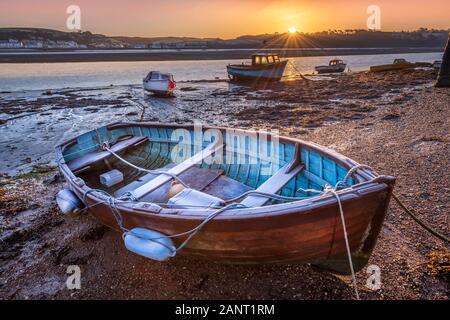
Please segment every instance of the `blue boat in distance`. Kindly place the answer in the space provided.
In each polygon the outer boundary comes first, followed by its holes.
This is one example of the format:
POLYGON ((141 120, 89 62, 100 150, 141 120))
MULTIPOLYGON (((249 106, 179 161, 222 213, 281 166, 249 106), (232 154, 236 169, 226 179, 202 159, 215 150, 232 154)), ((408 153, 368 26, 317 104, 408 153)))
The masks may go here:
POLYGON ((264 53, 252 54, 252 64, 231 64, 227 66, 228 77, 233 81, 251 80, 256 81, 262 80, 269 81, 279 81, 282 77, 288 60, 281 60, 277 54, 264 53))

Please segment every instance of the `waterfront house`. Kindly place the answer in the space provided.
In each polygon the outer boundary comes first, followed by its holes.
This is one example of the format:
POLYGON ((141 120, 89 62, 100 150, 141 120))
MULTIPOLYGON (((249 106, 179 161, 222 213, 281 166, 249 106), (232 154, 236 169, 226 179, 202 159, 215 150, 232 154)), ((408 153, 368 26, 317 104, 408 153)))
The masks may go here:
POLYGON ((39 40, 23 40, 22 43, 23 43, 23 47, 29 49, 40 49, 44 47, 44 42, 39 40))
POLYGON ((0 49, 14 49, 21 48, 23 47, 23 43, 21 41, 14 39, 10 39, 8 40, 0 40, 0 49))

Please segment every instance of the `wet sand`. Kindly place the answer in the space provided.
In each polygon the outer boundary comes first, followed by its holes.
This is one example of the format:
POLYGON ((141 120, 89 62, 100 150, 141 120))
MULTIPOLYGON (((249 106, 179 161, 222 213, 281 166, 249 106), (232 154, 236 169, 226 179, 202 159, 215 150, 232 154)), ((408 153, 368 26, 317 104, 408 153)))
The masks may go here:
MULTIPOLYGON (((398 177, 395 193, 425 221, 448 236, 449 157, 450 91, 432 87, 437 72, 429 70, 408 70, 403 72, 374 74, 358 73, 327 77, 314 77, 258 87, 235 85, 225 81, 180 83, 177 97, 172 99, 156 98, 144 95, 139 87, 128 86, 46 92, 1 93, 0 98, 0 149, 2 153, 0 191, 0 297, 7 299, 85 299, 94 298, 117 299, 209 299, 353 299, 350 278, 331 274, 308 265, 268 266, 236 266, 216 264, 179 256, 165 263, 153 262, 130 253, 125 249, 119 235, 102 226, 88 215, 76 219, 61 216, 54 201, 54 195, 64 184, 54 167, 52 149, 55 144, 95 127, 122 119, 174 122, 180 123, 200 120, 205 123, 250 128, 278 129, 281 133, 322 144, 374 168, 381 174, 390 174, 398 177), (66 267, 73 264, 80 265, 82 272, 82 290, 66 290, 66 267)), ((438 270, 439 262, 448 265, 449 245, 432 237, 411 220, 395 203, 392 203, 369 264, 377 264, 381 269, 381 290, 372 291, 364 287, 368 276, 363 270, 357 276, 361 296, 365 299, 449 299, 449 274, 438 270)))

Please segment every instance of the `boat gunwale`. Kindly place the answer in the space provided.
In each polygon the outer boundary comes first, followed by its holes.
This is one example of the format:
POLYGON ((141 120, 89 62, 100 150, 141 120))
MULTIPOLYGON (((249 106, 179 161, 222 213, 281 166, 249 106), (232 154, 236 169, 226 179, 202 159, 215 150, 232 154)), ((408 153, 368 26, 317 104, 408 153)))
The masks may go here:
MULTIPOLYGON (((291 202, 275 204, 267 206, 236 209, 231 210, 220 215, 215 218, 219 220, 240 219, 247 219, 267 217, 273 217, 293 213, 306 213, 320 207, 337 205, 337 200, 332 193, 320 197, 318 196, 291 202)), ((357 183, 348 188, 337 191, 337 192, 343 203, 356 197, 362 197, 370 193, 380 192, 384 189, 389 189, 395 178, 389 179, 384 178, 379 181, 372 181, 376 176, 374 172, 366 168, 361 168, 355 174, 357 183), (373 189, 363 194, 359 193, 364 189, 368 189, 373 189)), ((118 208, 129 213, 143 216, 154 215, 172 219, 204 220, 205 214, 215 211, 213 209, 180 209, 164 208, 159 212, 152 212, 145 209, 144 205, 149 203, 143 202, 119 202, 118 208), (136 207, 141 203, 142 209, 136 207)), ((333 150, 315 143, 284 136, 279 136, 279 141, 285 143, 297 143, 309 150, 317 153, 330 159, 348 170, 359 164, 355 161, 333 150)), ((82 195, 93 189, 85 184, 81 186, 75 182, 76 176, 69 168, 64 159, 63 152, 66 148, 77 142, 77 136, 62 143, 55 148, 57 159, 60 159, 58 165, 65 178, 78 195, 82 195)), ((174 124, 149 122, 117 122, 106 126, 107 129, 134 126, 161 128, 193 129, 193 125, 174 124)), ((222 131, 230 129, 240 133, 244 133, 250 131, 244 129, 220 127, 214 126, 204 126, 203 130, 214 129, 222 131)), ((89 193, 86 197, 86 202, 96 203, 104 200, 94 194, 96 193, 89 193)), ((273 136, 268 132, 268 137, 273 136)))

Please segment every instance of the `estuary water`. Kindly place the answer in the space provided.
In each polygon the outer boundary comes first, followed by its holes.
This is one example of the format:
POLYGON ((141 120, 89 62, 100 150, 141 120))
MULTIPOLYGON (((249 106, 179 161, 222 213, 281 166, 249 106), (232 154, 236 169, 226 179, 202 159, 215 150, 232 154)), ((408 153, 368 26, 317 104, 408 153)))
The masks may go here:
MULTIPOLYGON (((140 84, 145 75, 151 70, 157 70, 174 74, 176 81, 187 81, 225 79, 227 76, 225 68, 227 64, 244 62, 246 60, 205 60, 203 61, 189 61, 107 62, 50 63, 16 64, 0 64, 0 94, 17 91, 40 90, 70 88, 82 88, 101 87, 113 85, 133 85, 140 84)), ((347 63, 351 71, 361 71, 368 70, 371 65, 391 63, 397 58, 403 58, 412 62, 431 62, 442 58, 442 52, 434 52, 431 53, 389 54, 367 55, 352 55, 339 57, 347 63)), ((289 58, 290 62, 285 72, 286 77, 299 71, 306 74, 314 72, 314 66, 326 64, 336 56, 316 56, 314 57, 305 57, 289 58)))

